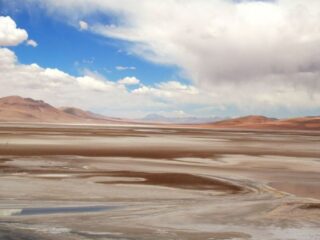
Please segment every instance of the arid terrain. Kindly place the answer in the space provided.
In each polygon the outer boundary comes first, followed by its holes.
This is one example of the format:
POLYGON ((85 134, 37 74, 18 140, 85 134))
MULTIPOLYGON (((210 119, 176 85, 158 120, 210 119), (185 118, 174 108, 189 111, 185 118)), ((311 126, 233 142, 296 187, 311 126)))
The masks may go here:
POLYGON ((53 239, 79 240, 90 239, 227 239, 284 240, 320 240, 320 132, 225 130, 220 130, 157 126, 117 125, 102 126, 97 125, 29 124, 16 124, 2 123, 0 129, 0 239, 8 240, 15 239, 53 239))
POLYGON ((110 0, 0 0, 0 240, 320 240, 320 0, 110 0))

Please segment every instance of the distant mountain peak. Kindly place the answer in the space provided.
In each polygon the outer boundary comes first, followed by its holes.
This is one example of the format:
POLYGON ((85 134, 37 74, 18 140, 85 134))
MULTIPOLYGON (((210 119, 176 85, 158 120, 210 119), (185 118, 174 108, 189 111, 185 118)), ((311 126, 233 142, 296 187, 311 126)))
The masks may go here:
POLYGON ((205 118, 192 116, 170 117, 167 117, 160 114, 154 113, 152 113, 147 115, 143 118, 141 120, 150 122, 161 123, 166 123, 185 124, 189 124, 206 123, 218 121, 223 119, 222 118, 214 117, 209 117, 205 118))

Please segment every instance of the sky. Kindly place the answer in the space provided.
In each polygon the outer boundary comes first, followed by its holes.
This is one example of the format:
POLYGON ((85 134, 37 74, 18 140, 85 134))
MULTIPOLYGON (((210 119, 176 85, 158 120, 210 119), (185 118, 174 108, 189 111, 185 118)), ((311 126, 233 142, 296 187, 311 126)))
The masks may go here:
POLYGON ((241 1, 229 0, 49 0, 0 0, 0 96, 17 95, 43 100, 55 106, 73 106, 111 116, 134 118, 139 118, 152 113, 156 113, 170 117, 185 117, 189 116, 206 117, 233 117, 245 115, 262 115, 281 118, 303 116, 320 115, 320 1, 316 0, 241 1))

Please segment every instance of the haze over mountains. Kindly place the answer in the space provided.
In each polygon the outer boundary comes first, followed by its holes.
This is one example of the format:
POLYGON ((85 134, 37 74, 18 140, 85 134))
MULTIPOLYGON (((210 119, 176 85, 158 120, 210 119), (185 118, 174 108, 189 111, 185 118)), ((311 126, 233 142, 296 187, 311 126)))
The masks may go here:
POLYGON ((149 115, 139 121, 117 118, 108 117, 73 107, 56 108, 41 100, 36 100, 29 98, 23 98, 19 96, 9 96, 7 97, 0 98, 0 122, 26 122, 59 123, 81 123, 85 124, 94 123, 104 124, 117 123, 153 123, 182 124, 187 124, 191 127, 219 128, 260 129, 274 129, 303 130, 320 130, 320 117, 305 117, 286 119, 280 119, 270 118, 263 116, 257 116, 253 115, 237 118, 222 120, 218 118, 207 118, 209 119, 195 117, 183 118, 169 118, 156 114, 149 115))
POLYGON ((190 116, 184 117, 168 117, 158 114, 149 114, 140 120, 144 121, 151 122, 170 123, 187 124, 189 124, 206 123, 219 121, 224 120, 224 118, 216 117, 207 117, 209 118, 197 117, 190 116))

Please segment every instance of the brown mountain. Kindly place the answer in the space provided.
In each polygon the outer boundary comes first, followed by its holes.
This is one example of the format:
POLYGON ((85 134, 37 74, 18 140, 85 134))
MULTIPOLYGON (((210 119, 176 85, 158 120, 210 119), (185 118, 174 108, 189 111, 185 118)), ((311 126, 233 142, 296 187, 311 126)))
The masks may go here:
MULTIPOLYGON (((102 124, 111 123, 144 123, 140 121, 134 121, 117 118, 113 118, 104 116, 72 107, 56 108, 48 104, 41 100, 36 100, 29 98, 23 98, 19 96, 11 96, 0 98, 0 122, 36 122, 59 123, 98 123, 102 124)), ((292 130, 320 130, 320 117, 305 117, 286 119, 280 119, 268 118, 264 116, 257 116, 253 115, 243 117, 224 120, 207 124, 193 124, 189 126, 199 127, 241 129, 249 129, 292 130)))
POLYGON ((104 117, 97 114, 92 113, 84 111, 80 109, 74 108, 67 108, 59 109, 52 106, 48 104, 41 100, 36 100, 29 98, 23 98, 19 96, 11 96, 7 97, 0 98, 0 122, 38 122, 61 123, 104 123, 121 122, 120 119, 104 117))
POLYGON ((274 129, 282 129, 301 130, 320 130, 320 118, 319 116, 315 116, 313 117, 302 117, 298 118, 284 119, 280 120, 270 123, 266 124, 266 126, 261 126, 264 127, 268 127, 274 129))
POLYGON ((277 119, 269 118, 268 118, 264 116, 255 115, 252 115, 248 116, 230 119, 219 121, 214 123, 215 126, 228 127, 242 127, 253 126, 275 121, 277 119))
POLYGON ((251 129, 259 129, 282 130, 280 129, 287 130, 320 130, 320 117, 305 117, 286 119, 279 119, 269 118, 262 116, 246 116, 244 117, 230 119, 213 123, 206 125, 206 127, 215 128, 228 128, 251 129))
POLYGON ((74 116, 67 114, 40 100, 34 100, 30 98, 24 98, 17 96, 10 96, 8 97, 0 98, 0 121, 37 122, 69 122, 78 120, 74 116))

